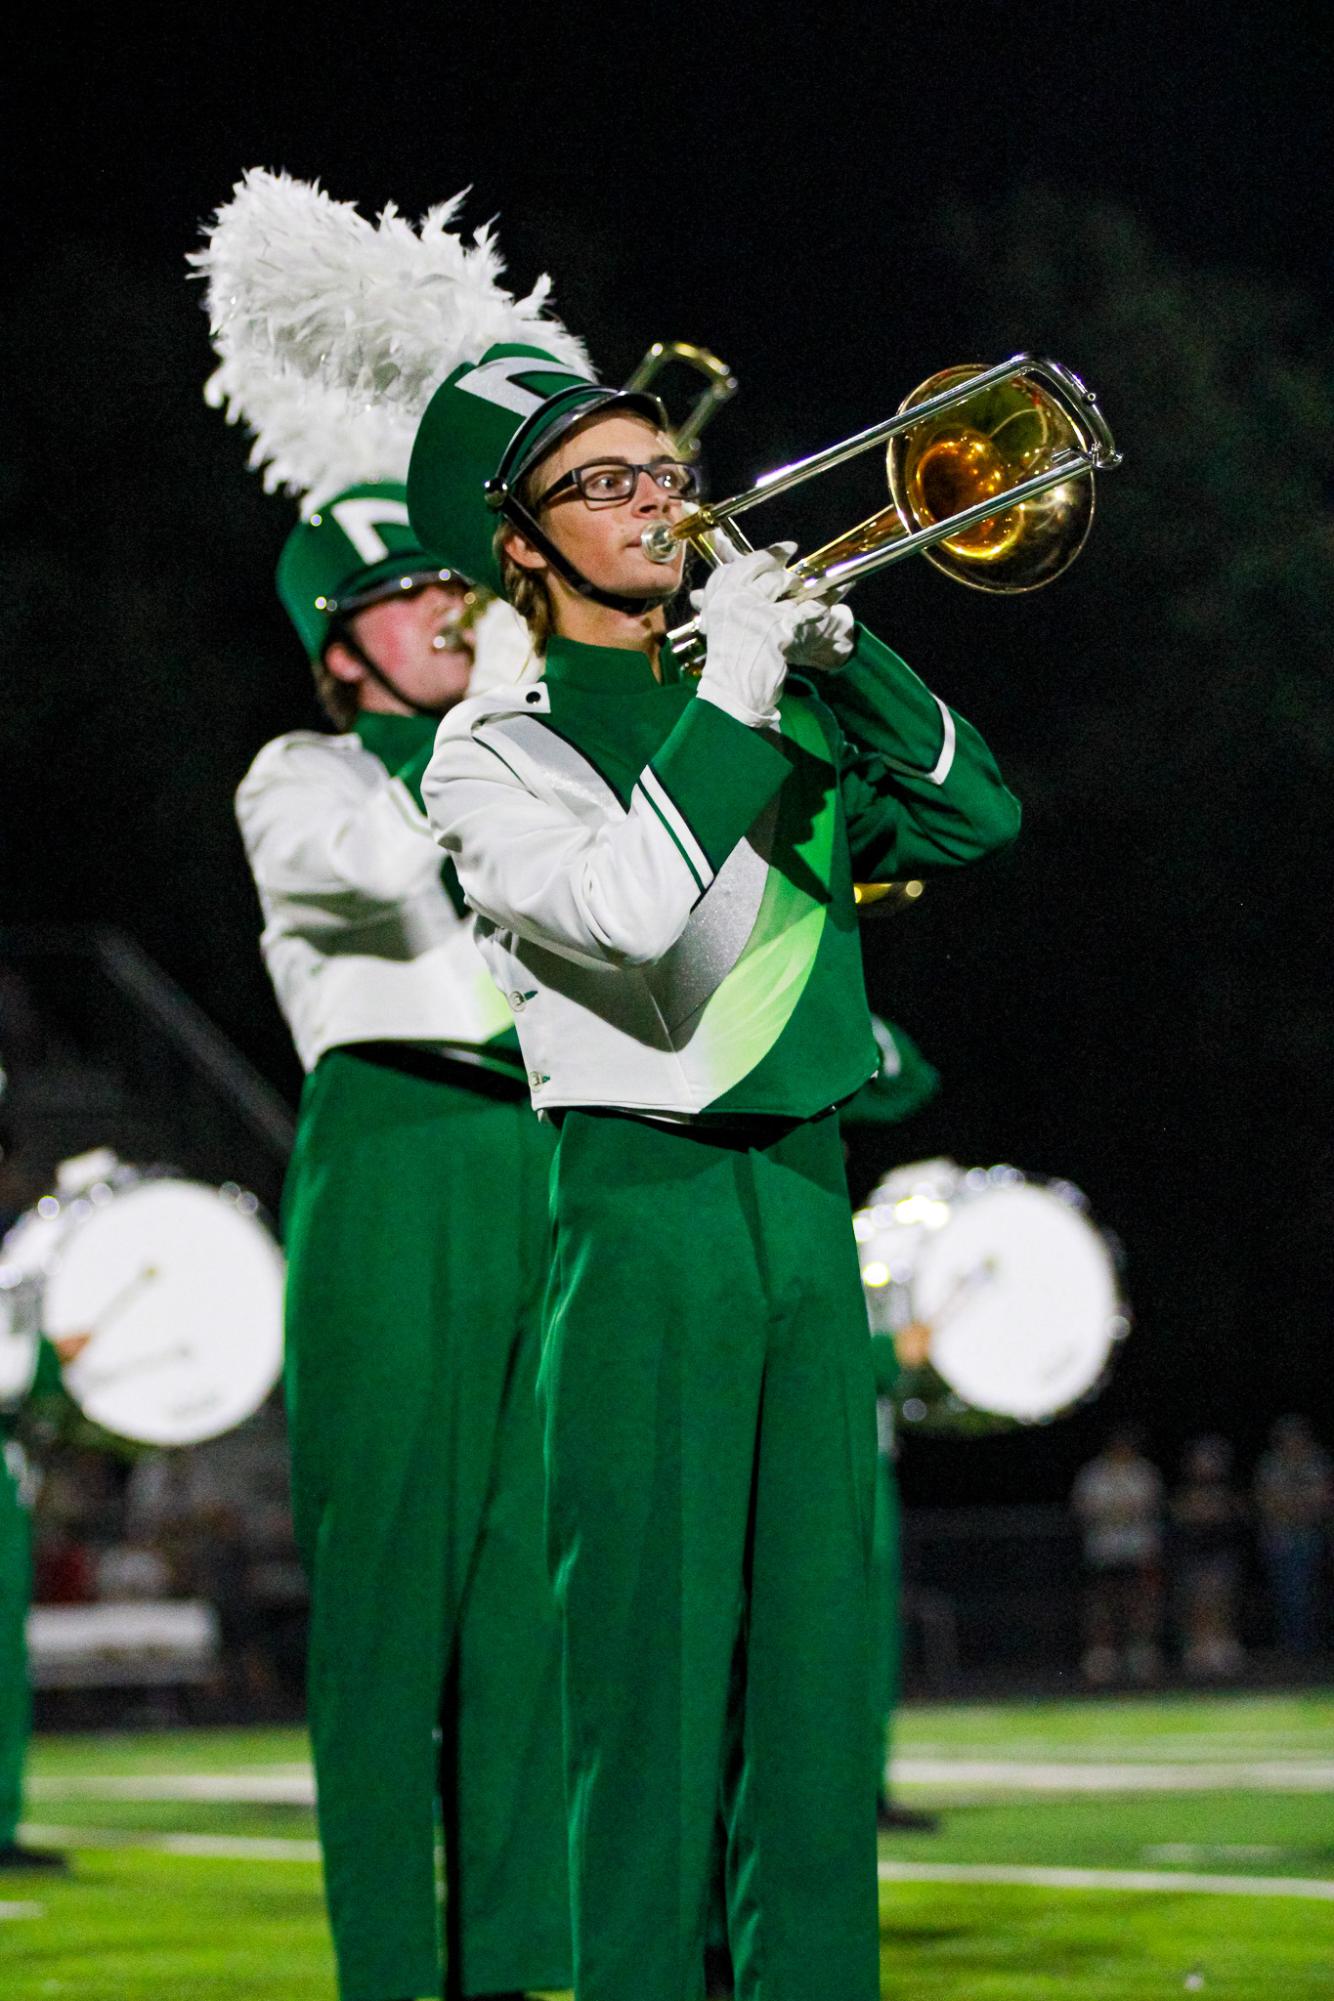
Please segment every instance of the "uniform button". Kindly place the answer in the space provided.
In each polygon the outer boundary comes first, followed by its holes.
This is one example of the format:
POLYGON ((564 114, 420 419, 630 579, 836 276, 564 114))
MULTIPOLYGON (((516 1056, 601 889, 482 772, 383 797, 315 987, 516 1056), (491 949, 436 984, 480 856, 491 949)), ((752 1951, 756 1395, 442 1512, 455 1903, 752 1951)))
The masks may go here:
POLYGON ((542 701, 542 694, 540 690, 536 688, 532 688, 526 694, 525 699, 528 704, 536 706, 542 701))
POLYGON ((517 990, 510 993, 507 998, 512 1011, 516 1013, 521 1012, 525 1005, 524 995, 517 990))
POLYGON ((531 1087, 539 1087, 545 1080, 543 1074, 535 1070, 529 1072, 528 1080, 531 1087))

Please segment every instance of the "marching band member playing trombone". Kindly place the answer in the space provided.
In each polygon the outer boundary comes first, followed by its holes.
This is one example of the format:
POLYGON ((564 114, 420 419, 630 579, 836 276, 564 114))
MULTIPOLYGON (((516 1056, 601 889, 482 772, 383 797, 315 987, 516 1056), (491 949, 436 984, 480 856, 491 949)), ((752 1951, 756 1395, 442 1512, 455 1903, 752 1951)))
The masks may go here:
POLYGON ((683 678, 666 638, 665 600, 681 583, 681 561, 650 563, 640 535, 690 504, 694 473, 676 459, 653 398, 605 390, 538 348, 510 342, 453 371, 425 411, 408 480, 413 527, 449 564, 508 593, 546 653, 543 682, 462 702, 444 722, 421 788, 429 817, 475 912, 482 952, 514 1015, 534 1103, 560 1131, 552 1185, 553 1259, 541 1367, 549 1555, 563 1624, 566 1774, 578 2001, 693 2001, 701 1990, 711 1832, 720 1796, 728 1832, 729 1928, 740 1995, 766 2001, 872 2001, 879 1991, 868 1583, 875 1442, 866 1316, 851 1233, 837 1112, 878 1066, 862 975, 852 880, 965 865, 1013 840, 1020 814, 980 736, 842 608, 785 602, 781 554, 756 551, 711 574, 698 599, 708 656, 697 684, 683 678))

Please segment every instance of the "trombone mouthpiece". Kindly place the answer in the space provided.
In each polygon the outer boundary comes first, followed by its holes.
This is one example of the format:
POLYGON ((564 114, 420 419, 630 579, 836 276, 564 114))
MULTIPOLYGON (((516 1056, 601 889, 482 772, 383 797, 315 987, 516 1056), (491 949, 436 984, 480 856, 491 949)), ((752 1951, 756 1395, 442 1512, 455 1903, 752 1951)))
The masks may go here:
POLYGON ((673 533, 669 524, 660 520, 654 522, 644 530, 641 536, 641 545, 651 561, 662 565, 674 561, 680 549, 680 541, 673 533))

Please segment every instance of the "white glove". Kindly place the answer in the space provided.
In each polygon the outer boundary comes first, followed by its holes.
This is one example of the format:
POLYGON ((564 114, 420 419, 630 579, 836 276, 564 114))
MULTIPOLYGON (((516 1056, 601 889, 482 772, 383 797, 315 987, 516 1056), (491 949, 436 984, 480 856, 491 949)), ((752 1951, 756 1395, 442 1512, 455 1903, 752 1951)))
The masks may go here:
POLYGON ((790 636, 783 648, 788 665, 828 671, 836 670, 846 663, 853 651, 855 618, 851 610, 843 603, 831 603, 815 598, 793 601, 791 608, 793 615, 790 636))
POLYGON ((753 551, 715 569, 702 590, 690 593, 707 643, 706 662, 697 691, 700 698, 710 701, 749 727, 762 727, 778 723, 777 702, 789 665, 784 653, 798 606, 776 602, 787 585, 784 562, 796 545, 779 543, 770 549, 753 551))

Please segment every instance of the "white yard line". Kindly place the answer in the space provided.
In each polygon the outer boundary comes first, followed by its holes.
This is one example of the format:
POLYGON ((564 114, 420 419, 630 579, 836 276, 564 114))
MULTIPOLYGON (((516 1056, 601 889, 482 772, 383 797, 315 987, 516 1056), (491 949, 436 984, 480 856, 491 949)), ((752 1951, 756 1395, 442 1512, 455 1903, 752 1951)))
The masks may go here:
MULTIPOLYGON (((1334 1792, 1334 1760, 1305 1758, 1175 1763, 1128 1760, 1101 1763, 1037 1758, 998 1759, 905 1755, 895 1760, 895 1783, 976 1792, 1094 1794, 1227 1790, 1283 1792, 1334 1792)), ((46 1801, 87 1798, 165 1802, 231 1803, 312 1807, 315 1800, 314 1778, 308 1768, 287 1766, 226 1772, 180 1774, 39 1776, 29 1781, 29 1796, 46 1801)))
POLYGON ((36 1903, 14 1902, 0 1902, 0 1922, 16 1920, 39 1918, 45 1915, 45 1907, 36 1903))
POLYGON ((150 1774, 139 1776, 47 1776, 30 1779, 26 1789, 31 1797, 46 1799, 77 1798, 127 1799, 143 1801, 202 1801, 311 1806, 315 1800, 315 1782, 311 1771, 258 1770, 250 1772, 190 1774, 150 1774))
POLYGON ((1146 1861, 1174 1863, 1207 1863, 1274 1860, 1282 1855, 1283 1849, 1278 1844, 1160 1843, 1143 1847, 1140 1852, 1146 1861))
MULTIPOLYGON (((1334 1903, 1334 1884, 1301 1877, 1247 1877, 1243 1875, 1201 1875, 1185 1869, 1029 1869, 1013 1863, 899 1863, 881 1861, 881 1883, 993 1883, 1026 1889, 1073 1889, 1085 1891, 1164 1891, 1216 1897, 1299 1897, 1320 1903, 1334 1903)), ((75 1849, 145 1849, 151 1853, 253 1863, 319 1863, 319 1841, 289 1841, 246 1835, 173 1835, 129 1827, 26 1827, 23 1838, 75 1849)), ((41 1905, 0 1905, 0 1917, 41 1917, 41 1905)))
POLYGON ((986 1884, 1080 1891, 1155 1892, 1299 1898, 1334 1902, 1334 1882, 1310 1879, 1135 1870, 1106 1870, 990 1864, 910 1863, 882 1860, 877 1868, 881 1881, 986 1884))
MULTIPOLYGON (((982 1864, 906 1863, 882 1859, 877 1868, 882 1881, 970 1883, 1080 1891, 1153 1892, 1282 1897, 1334 1902, 1334 1882, 1309 1879, 1212 1874, 1179 1871, 1107 1870, 982 1864)), ((126 1848, 185 1857, 230 1860, 319 1863, 320 1853, 318 1842, 275 1838, 209 1836, 126 1829, 25 1825, 22 1836, 34 1842, 80 1849, 126 1848)), ((0 1905, 0 1917, 42 1916, 42 1906, 0 1905)))
POLYGON ((1235 1790, 1242 1791, 1334 1791, 1334 1761, 1192 1764, 1051 1762, 1031 1760, 995 1760, 901 1756, 894 1761, 895 1782, 936 1787, 957 1786, 1019 1792, 1087 1792, 1235 1790))
POLYGON ((1001 1753, 1012 1761, 1059 1759, 1078 1763, 1211 1763, 1329 1759, 1334 1756, 1334 1730, 1312 1732, 1308 1741, 1276 1740, 1272 1735, 1231 1738, 1211 1732, 1207 1737, 1174 1740, 1163 1737, 1066 1743, 1055 1737, 1018 1738, 1009 1734, 971 1740, 948 1741, 903 1733, 904 1749, 908 1755, 949 1759, 983 1758, 1001 1753))
POLYGON ((319 1863, 322 1855, 317 1841, 266 1837, 220 1836, 181 1834, 113 1827, 87 1828, 25 1824, 22 1831, 25 1840, 74 1849, 103 1849, 121 1847, 182 1856, 232 1860, 319 1863))

